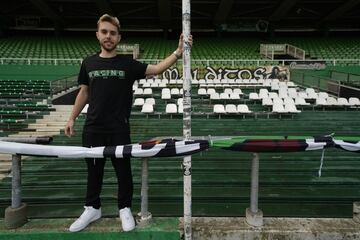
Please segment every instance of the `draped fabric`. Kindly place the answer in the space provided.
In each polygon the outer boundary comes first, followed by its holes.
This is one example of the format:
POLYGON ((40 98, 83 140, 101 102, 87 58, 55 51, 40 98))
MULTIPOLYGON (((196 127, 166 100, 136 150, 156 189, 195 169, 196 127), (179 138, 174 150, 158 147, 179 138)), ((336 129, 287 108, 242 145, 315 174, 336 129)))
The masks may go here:
POLYGON ((206 149, 209 147, 208 140, 194 140, 182 141, 174 139, 163 139, 163 140, 116 146, 108 146, 91 148, 71 146, 56 146, 18 143, 12 142, 0 141, 0 153, 16 154, 36 156, 46 156, 66 158, 92 158, 115 157, 119 158, 126 157, 172 157, 190 155, 206 149))
POLYGON ((214 140, 178 140, 169 138, 160 140, 143 142, 133 144, 114 146, 107 146, 90 148, 73 146, 60 146, 31 144, 11 142, 0 140, 0 153, 39 156, 46 156, 68 158, 93 158, 114 157, 118 158, 127 157, 134 157, 138 158, 151 157, 172 157, 189 155, 211 148, 219 148, 224 150, 254 152, 298 152, 316 150, 333 147, 347 151, 360 153, 360 142, 357 137, 344 137, 341 139, 335 139, 330 136, 300 137, 277 136, 262 136, 258 137, 237 137, 214 140))
POLYGON ((245 138, 238 137, 229 139, 221 140, 214 140, 212 146, 215 147, 227 150, 237 151, 256 152, 297 152, 315 150, 320 150, 326 147, 332 146, 332 137, 316 137, 301 139, 289 139, 289 137, 284 137, 281 139, 278 137, 264 137, 264 139, 251 139, 245 138))

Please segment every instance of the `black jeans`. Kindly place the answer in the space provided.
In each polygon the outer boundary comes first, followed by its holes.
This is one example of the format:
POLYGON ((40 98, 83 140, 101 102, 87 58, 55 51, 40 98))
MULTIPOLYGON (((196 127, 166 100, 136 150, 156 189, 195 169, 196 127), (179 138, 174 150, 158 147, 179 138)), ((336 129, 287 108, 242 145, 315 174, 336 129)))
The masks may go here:
MULTIPOLYGON (((106 158, 85 158, 87 165, 88 174, 87 181, 87 189, 85 206, 91 206, 97 209, 101 207, 100 195, 103 181, 104 169, 106 158)), ((111 158, 112 163, 117 177, 118 187, 118 208, 121 209, 125 207, 131 207, 133 192, 133 182, 131 169, 130 158, 111 158)), ((87 147, 110 146, 123 145, 131 143, 129 134, 111 134, 83 132, 83 146, 87 147)))

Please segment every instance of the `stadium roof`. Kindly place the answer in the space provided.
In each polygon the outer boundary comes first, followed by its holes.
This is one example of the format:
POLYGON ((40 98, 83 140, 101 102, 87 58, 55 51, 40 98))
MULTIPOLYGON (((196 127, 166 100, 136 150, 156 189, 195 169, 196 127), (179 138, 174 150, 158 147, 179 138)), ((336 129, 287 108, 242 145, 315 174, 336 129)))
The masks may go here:
MULTIPOLYGON (((307 31, 336 29, 353 31, 360 29, 360 0, 247 0, 191 0, 191 9, 192 31, 266 31, 272 29, 276 31, 291 31, 298 30, 307 31)), ((181 28, 181 12, 182 4, 180 0, 16 0, 12 1, 0 1, 0 29, 24 29, 55 30, 94 31, 98 17, 104 13, 113 14, 119 18, 125 31, 166 31, 181 28)))

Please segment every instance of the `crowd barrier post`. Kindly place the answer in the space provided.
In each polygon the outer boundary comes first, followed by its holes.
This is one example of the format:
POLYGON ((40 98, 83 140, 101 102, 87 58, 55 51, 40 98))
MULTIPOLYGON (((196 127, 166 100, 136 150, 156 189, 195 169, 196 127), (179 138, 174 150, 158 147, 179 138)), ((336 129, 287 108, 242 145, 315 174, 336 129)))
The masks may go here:
POLYGON ((249 225, 257 227, 259 227, 263 225, 263 213, 258 207, 258 202, 259 180, 259 154, 257 153, 253 153, 252 163, 251 176, 251 189, 250 204, 250 208, 246 208, 246 221, 249 225))
POLYGON ((5 215, 4 219, 6 227, 10 229, 14 229, 23 226, 27 221, 27 205, 24 203, 22 203, 21 190, 21 155, 14 154, 16 155, 12 155, 12 198, 11 205, 5 211, 5 215))

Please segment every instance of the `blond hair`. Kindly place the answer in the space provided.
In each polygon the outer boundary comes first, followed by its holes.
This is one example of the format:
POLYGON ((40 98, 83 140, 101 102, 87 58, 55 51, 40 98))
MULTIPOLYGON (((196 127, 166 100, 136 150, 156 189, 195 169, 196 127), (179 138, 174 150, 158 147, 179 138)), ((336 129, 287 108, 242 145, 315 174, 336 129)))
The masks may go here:
POLYGON ((99 19, 97 23, 97 29, 99 28, 99 24, 102 22, 108 22, 112 24, 117 27, 117 28, 120 33, 120 23, 117 17, 114 17, 108 14, 103 14, 105 15, 102 15, 99 19))

